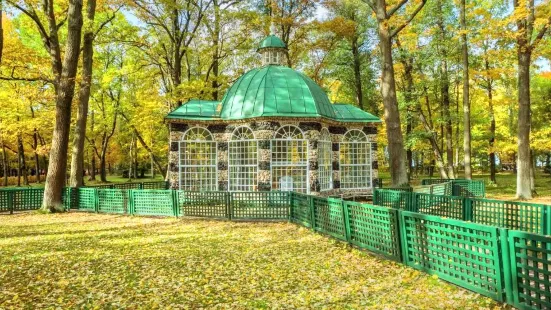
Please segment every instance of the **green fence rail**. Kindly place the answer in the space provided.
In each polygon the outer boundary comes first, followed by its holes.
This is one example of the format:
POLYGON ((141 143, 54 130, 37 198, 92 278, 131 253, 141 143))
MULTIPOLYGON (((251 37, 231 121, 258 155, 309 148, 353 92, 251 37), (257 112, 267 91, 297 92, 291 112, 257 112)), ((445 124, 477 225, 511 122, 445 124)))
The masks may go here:
POLYGON ((485 184, 483 180, 452 179, 423 179, 420 184, 424 186, 435 185, 445 183, 451 183, 451 193, 445 194, 448 195, 460 196, 471 197, 485 197, 485 184))
POLYGON ((153 181, 151 182, 137 182, 115 183, 109 184, 93 185, 85 186, 88 187, 100 189, 121 189, 125 190, 136 189, 169 189, 169 183, 164 181, 153 181))

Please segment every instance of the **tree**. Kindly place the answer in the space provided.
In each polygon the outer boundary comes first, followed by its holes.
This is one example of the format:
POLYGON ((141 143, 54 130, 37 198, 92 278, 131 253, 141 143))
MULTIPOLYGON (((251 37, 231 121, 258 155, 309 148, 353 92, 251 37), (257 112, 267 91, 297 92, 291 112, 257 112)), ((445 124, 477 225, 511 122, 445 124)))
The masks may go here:
POLYGON ((71 187, 81 187, 84 183, 83 177, 84 163, 84 145, 86 134, 86 123, 88 111, 88 106, 90 95, 90 91, 92 75, 93 51, 93 42, 94 38, 93 25, 96 8, 96 0, 87 0, 86 13, 87 25, 84 33, 82 59, 82 82, 81 80, 78 101, 78 112, 73 143, 71 163, 70 182, 71 187))
POLYGON ((392 55, 392 39, 403 29, 407 26, 425 5, 426 0, 422 0, 406 19, 393 26, 393 22, 392 17, 408 3, 408 0, 402 0, 393 7, 387 8, 386 0, 364 0, 373 11, 377 19, 382 68, 381 87, 384 109, 384 118, 386 126, 388 143, 388 147, 390 158, 390 169, 393 186, 399 186, 408 183, 408 177, 407 173, 403 134, 402 134, 400 118, 396 93, 396 87, 392 55))
POLYGON ((50 152, 50 156, 42 209, 49 212, 62 211, 62 193, 66 178, 67 154, 71 113, 71 104, 74 93, 75 81, 80 51, 80 45, 82 25, 82 0, 69 0, 66 17, 58 20, 57 4, 52 0, 45 1, 43 6, 35 8, 33 2, 19 2, 8 0, 7 2, 32 20, 42 40, 44 47, 49 54, 53 78, 52 82, 56 93, 56 116, 50 152), (64 56, 62 53, 60 39, 60 29, 67 22, 67 30, 64 56), (39 17, 45 15, 46 23, 39 17))
POLYGON ((464 152, 464 174, 466 179, 472 179, 471 162, 471 133, 469 87, 469 56, 467 36, 466 13, 466 0, 460 0, 460 20, 462 33, 461 34, 461 49, 463 73, 463 120, 464 142, 463 146, 464 152))
MULTIPOLYGON (((518 148, 517 171, 517 187, 516 194, 519 199, 532 199, 532 182, 530 174, 532 164, 530 142, 531 113, 530 92, 530 69, 532 58, 532 54, 534 50, 540 42, 547 31, 551 22, 551 16, 548 16, 543 22, 544 24, 534 37, 534 32, 536 24, 536 8, 534 0, 515 0, 514 3, 515 10, 513 14, 513 18, 516 24, 517 65, 518 67, 518 148)), ((539 9, 546 11, 544 6, 549 4, 545 0, 539 9)))

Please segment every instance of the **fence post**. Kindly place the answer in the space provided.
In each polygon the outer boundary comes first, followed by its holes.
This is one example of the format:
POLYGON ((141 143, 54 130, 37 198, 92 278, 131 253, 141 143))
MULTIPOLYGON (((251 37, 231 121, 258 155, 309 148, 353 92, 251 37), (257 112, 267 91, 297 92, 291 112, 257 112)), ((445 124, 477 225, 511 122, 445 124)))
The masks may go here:
POLYGON ((374 205, 378 205, 378 189, 374 189, 373 194, 373 203, 374 205))
POLYGON ((177 191, 173 190, 169 190, 171 194, 171 200, 173 209, 173 213, 175 217, 178 217, 179 215, 179 199, 177 191))
POLYGON ((134 210, 134 204, 135 206, 134 199, 134 190, 128 190, 128 214, 130 215, 134 215, 135 211, 134 210))
POLYGON ((508 234, 508 230, 503 228, 499 228, 500 241, 498 242, 501 255, 501 262, 500 262, 503 272, 502 272, 505 289, 505 300, 507 304, 512 305, 514 304, 513 287, 512 285, 513 281, 513 272, 511 268, 511 259, 509 245, 508 234))
POLYGON ((288 211, 289 222, 292 222, 293 208, 293 192, 287 192, 289 212, 288 211))
POLYGON ((234 194, 231 192, 226 192, 225 195, 225 199, 227 214, 228 219, 231 220, 232 220, 233 216, 232 195, 234 194))
POLYGON ((351 241, 350 221, 349 216, 348 207, 347 203, 343 200, 341 199, 342 210, 343 214, 343 218, 345 230, 345 237, 347 242, 350 243, 351 241))
POLYGON ((468 197, 464 197, 462 202, 463 208, 463 220, 466 221, 473 221, 473 218, 472 199, 468 197))
POLYGON ((9 190, 7 193, 8 204, 8 208, 10 212, 10 214, 13 214, 14 212, 14 206, 13 195, 13 191, 9 190))
POLYGON ((543 209, 544 215, 545 215, 543 220, 544 230, 546 235, 551 235, 551 206, 545 206, 541 209, 543 209))
POLYGON ((99 211, 99 191, 98 189, 94 189, 93 191, 94 195, 94 210, 97 214, 99 211))
POLYGON ((311 227, 314 231, 315 229, 316 224, 315 217, 315 210, 314 206, 313 197, 312 196, 308 196, 308 202, 310 211, 311 221, 311 227))
POLYGON ((407 236, 407 232, 403 212, 402 210, 397 210, 398 232, 399 241, 401 250, 401 259, 403 264, 408 265, 408 257, 407 236))

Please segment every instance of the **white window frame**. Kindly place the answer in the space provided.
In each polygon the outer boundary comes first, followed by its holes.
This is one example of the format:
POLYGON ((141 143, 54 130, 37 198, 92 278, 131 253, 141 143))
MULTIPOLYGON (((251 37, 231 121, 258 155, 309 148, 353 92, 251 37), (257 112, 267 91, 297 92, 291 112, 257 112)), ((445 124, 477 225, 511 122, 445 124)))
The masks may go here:
POLYGON ((310 180, 309 157, 309 149, 308 140, 304 138, 304 134, 301 129, 293 125, 283 125, 275 132, 273 138, 270 142, 271 163, 270 166, 270 181, 272 190, 280 190, 279 187, 274 187, 274 177, 278 174, 273 172, 286 168, 295 167, 304 169, 305 173, 304 178, 305 180, 304 185, 305 187, 303 192, 302 188, 298 189, 293 188, 294 191, 310 194, 310 180), (285 142, 303 143, 304 151, 300 153, 305 155, 305 160, 298 163, 281 162, 274 160, 274 147, 283 146, 285 142), (290 136, 286 137, 278 137, 279 133, 285 128, 294 129, 296 133, 300 133, 300 139, 297 139, 290 136))
POLYGON ((202 127, 197 126, 187 129, 178 143, 178 154, 179 188, 180 190, 195 191, 217 191, 218 189, 218 145, 213 136, 211 132, 207 129, 202 127), (187 147, 186 143, 195 143, 208 143, 212 144, 211 147, 214 146, 214 152, 210 153, 209 157, 214 156, 214 164, 205 165, 183 164, 182 152, 185 147, 187 147), (210 179, 211 183, 213 181, 214 183, 211 188, 208 188, 205 190, 203 184, 201 182, 198 190, 195 190, 187 188, 183 188, 182 177, 185 168, 197 168, 200 167, 209 167, 213 169, 214 177, 214 181, 210 179), (209 139, 205 140, 198 139, 192 140, 186 140, 189 133, 193 130, 197 130, 198 129, 206 131, 209 135, 209 139))
POLYGON ((360 130, 356 129, 351 129, 345 133, 340 143, 339 148, 339 160, 340 182, 340 188, 350 190, 366 190, 372 189, 373 178, 372 157, 372 153, 371 143, 368 138, 366 134, 360 130), (366 164, 343 164, 342 160, 343 158, 343 144, 358 144, 365 145, 367 148, 368 156, 366 164), (368 183, 368 187, 355 186, 359 184, 356 182, 352 182, 354 186, 347 187, 348 182, 342 182, 345 178, 344 167, 365 167, 369 170, 368 183), (346 141, 347 136, 353 133, 359 133, 364 139, 364 141, 346 141))
POLYGON ((333 189, 333 178, 332 161, 333 157, 331 136, 327 128, 323 128, 320 132, 320 138, 318 141, 318 182, 320 185, 320 192, 329 190, 333 189), (326 151, 327 152, 323 155, 328 157, 328 163, 322 164, 320 160, 322 151, 326 151))
MULTIPOLYGON (((258 140, 255 139, 254 132, 250 127, 246 126, 240 126, 235 128, 228 143, 228 191, 257 191, 258 189, 259 153, 258 144, 258 140), (244 143, 243 142, 253 143, 256 151, 255 164, 242 164, 238 165, 232 164, 232 157, 234 153, 231 151, 235 149, 232 144, 244 143), (252 187, 252 188, 243 190, 237 189, 232 189, 232 181, 234 180, 232 177, 232 168, 241 168, 239 167, 248 168, 254 168, 254 181, 249 185, 243 185, 246 187, 252 187), (252 135, 253 139, 239 139, 237 135, 239 131, 244 129, 249 131, 252 135)), ((235 156, 242 156, 244 152, 241 152, 235 156)), ((240 178, 235 178, 235 180, 240 180, 240 178)), ((240 146, 236 146, 234 147, 240 148, 240 146)))

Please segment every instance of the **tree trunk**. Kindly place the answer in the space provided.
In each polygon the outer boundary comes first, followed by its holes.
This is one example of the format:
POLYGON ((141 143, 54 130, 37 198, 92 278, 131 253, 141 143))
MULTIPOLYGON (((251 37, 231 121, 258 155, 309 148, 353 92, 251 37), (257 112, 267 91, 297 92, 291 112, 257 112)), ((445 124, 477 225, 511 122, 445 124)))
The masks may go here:
POLYGON ((71 105, 74 94, 75 80, 78 65, 82 25, 82 0, 70 0, 67 16, 68 28, 63 66, 58 85, 56 88, 56 115, 53 136, 51 145, 49 165, 45 184, 43 204, 42 209, 53 212, 58 211, 63 211, 62 200, 62 194, 65 183, 66 176, 68 145, 71 116, 71 105))
POLYGON ((404 147, 403 137, 396 93, 395 79, 392 55, 392 40, 386 23, 380 22, 378 26, 378 30, 380 42, 380 50, 382 57, 382 67, 381 90, 384 108, 384 117, 386 125, 387 137, 390 162, 390 168, 392 183, 393 187, 401 186, 408 183, 405 152, 404 147))
POLYGON ((84 147, 86 136, 86 126, 90 93, 93 66, 93 46, 94 34, 92 25, 95 18, 96 0, 87 0, 86 16, 87 21, 91 23, 85 30, 83 41, 82 64, 82 80, 80 84, 78 103, 78 112, 73 143, 71 163, 70 182, 70 187, 80 187, 84 185, 84 147))
POLYGON ((3 142, 0 137, 0 141, 2 149, 2 156, 3 176, 3 186, 8 186, 8 176, 9 172, 8 161, 8 156, 6 150, 6 148, 3 142))
POLYGON ((517 189, 516 196, 520 199, 531 199, 532 197, 530 174, 531 165, 530 154, 530 130, 531 126, 530 103, 530 74, 531 52, 527 47, 519 43, 518 52, 518 102, 519 106, 518 113, 518 149, 517 172, 517 189))
MULTIPOLYGON (((490 181, 497 185, 496 176, 496 159, 494 143, 495 143, 496 128, 496 124, 494 112, 493 101, 493 91, 491 82, 489 82, 487 88, 487 93, 489 105, 490 123, 489 153, 490 165, 490 181)), ((487 70, 489 69, 488 62, 486 59, 486 66, 487 70)))
POLYGON ((460 0, 460 13, 461 27, 463 31, 462 36, 462 52, 463 74, 463 112, 464 134, 463 148, 464 150, 464 174, 466 179, 472 179, 471 156, 471 135, 470 112, 469 89, 469 62, 468 47, 466 29, 466 16, 465 18, 466 10, 466 0, 460 0))
POLYGON ((536 159, 534 155, 534 151, 532 150, 531 149, 530 156, 531 163, 530 166, 530 188, 533 195, 535 195, 537 194, 535 188, 535 169, 536 159))
POLYGON ((92 152, 91 163, 91 167, 89 181, 96 181, 96 157, 94 152, 92 152))
POLYGON ((219 44, 221 28, 220 30, 220 5, 218 0, 213 0, 214 14, 214 23, 213 44, 214 48, 213 49, 212 70, 213 74, 212 87, 212 94, 213 100, 218 100, 219 94, 219 86, 220 88, 219 79, 220 52, 220 42, 219 44))
POLYGON ((3 22, 3 2, 4 1, 0 0, 0 64, 2 64, 3 49, 4 43, 4 37, 2 24, 3 22))
MULTIPOLYGON (((26 187, 27 186, 29 185, 28 177, 28 173, 26 163, 25 155, 24 150, 23 141, 21 133, 19 133, 17 138, 18 150, 18 165, 19 167, 18 176, 23 176, 23 183, 26 187)), ((18 186, 20 186, 20 181, 18 178, 18 186)))
POLYGON ((33 139, 34 156, 36 173, 36 182, 37 184, 41 183, 40 166, 38 151, 38 132, 37 128, 34 128, 33 139))
POLYGON ((106 153, 107 149, 102 147, 102 150, 100 156, 100 178, 101 182, 107 182, 106 174, 106 153))
MULTIPOLYGON (((453 148, 452 135, 453 131, 450 110, 449 83, 447 56, 447 48, 444 46, 441 51, 440 77, 441 81, 440 89, 442 106, 442 113, 444 121, 444 133, 445 141, 446 157, 448 172, 448 176, 453 179, 455 179, 453 161, 453 148)), ((439 27, 441 44, 445 45, 447 40, 446 37, 446 31, 443 18, 442 2, 438 0, 438 25, 439 27)))
POLYGON ((354 35, 351 42, 352 48, 351 47, 353 58, 354 80, 355 85, 355 89, 358 106, 361 110, 364 110, 363 93, 362 87, 361 70, 361 64, 360 53, 358 43, 358 36, 354 35))

